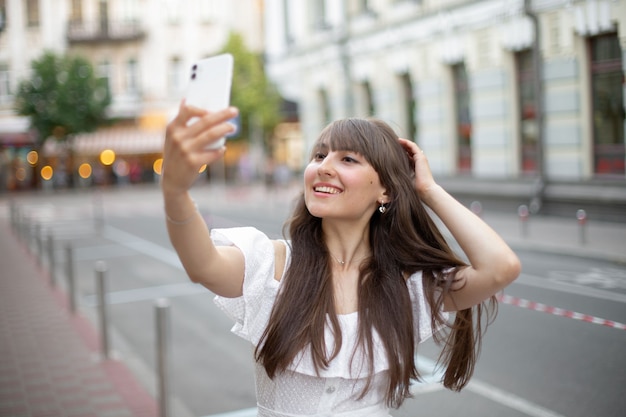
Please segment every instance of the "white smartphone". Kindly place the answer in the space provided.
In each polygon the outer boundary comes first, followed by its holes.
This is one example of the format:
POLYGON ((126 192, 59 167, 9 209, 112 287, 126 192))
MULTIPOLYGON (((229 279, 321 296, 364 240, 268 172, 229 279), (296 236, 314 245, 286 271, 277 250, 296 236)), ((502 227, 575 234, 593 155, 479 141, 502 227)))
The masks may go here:
MULTIPOLYGON (((191 66, 190 78, 185 97, 187 104, 210 111, 216 111, 224 109, 229 106, 232 81, 233 67, 233 55, 226 53, 199 60, 191 66)), ((218 140, 209 146, 208 149, 220 149, 225 144, 225 137, 218 140)), ((189 123, 193 123, 196 119, 192 119, 189 123)))

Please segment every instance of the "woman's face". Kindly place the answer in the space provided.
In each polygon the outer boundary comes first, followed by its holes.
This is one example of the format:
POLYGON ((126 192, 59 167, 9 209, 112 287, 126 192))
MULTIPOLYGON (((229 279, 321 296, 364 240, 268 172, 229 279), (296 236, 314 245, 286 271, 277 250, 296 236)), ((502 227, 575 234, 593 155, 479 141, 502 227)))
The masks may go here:
POLYGON ((384 190, 377 173, 364 156, 356 152, 347 150, 333 151, 324 143, 318 145, 312 159, 306 168, 304 174, 305 189, 304 196, 306 205, 310 213, 316 217, 330 219, 351 220, 365 219, 368 221, 381 202, 389 202, 384 190))

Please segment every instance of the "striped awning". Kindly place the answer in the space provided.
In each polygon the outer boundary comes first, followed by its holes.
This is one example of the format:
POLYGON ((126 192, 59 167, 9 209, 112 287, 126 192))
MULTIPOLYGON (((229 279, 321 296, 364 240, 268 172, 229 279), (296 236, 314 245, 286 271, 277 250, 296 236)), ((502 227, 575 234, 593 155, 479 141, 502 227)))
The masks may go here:
POLYGON ((135 155, 157 153, 162 152, 164 141, 164 131, 150 131, 132 130, 112 129, 89 133, 85 133, 74 136, 73 141, 73 149, 76 154, 88 156, 93 155, 99 155, 103 150, 108 149, 112 150, 118 155, 135 155))

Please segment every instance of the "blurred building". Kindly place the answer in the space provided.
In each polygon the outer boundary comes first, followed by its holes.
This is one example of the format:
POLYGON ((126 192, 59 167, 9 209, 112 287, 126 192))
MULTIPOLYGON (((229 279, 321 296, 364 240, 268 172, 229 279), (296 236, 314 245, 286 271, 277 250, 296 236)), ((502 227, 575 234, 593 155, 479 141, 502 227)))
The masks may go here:
POLYGON ((582 206, 598 216, 626 221, 625 120, 626 0, 340 0, 265 0, 267 70, 284 96, 299 104, 303 135, 308 146, 330 120, 346 116, 376 116, 390 123, 401 136, 412 138, 426 150, 432 169, 445 186, 460 197, 493 199, 512 204, 531 203, 532 210, 571 210, 571 205, 582 206))
MULTIPOLYGON (((91 164, 89 181, 97 179, 96 171, 104 171, 101 175, 128 176, 139 167, 150 179, 155 163, 157 170, 163 139, 163 128, 175 112, 187 82, 188 70, 194 60, 214 54, 222 48, 231 30, 241 33, 251 50, 260 52, 263 46, 262 25, 262 2, 258 0, 31 0, 0 0, 0 153, 0 192, 3 187, 18 188, 28 186, 30 171, 16 171, 10 165, 28 166, 27 158, 35 139, 28 129, 28 120, 15 115, 12 109, 14 93, 20 81, 29 78, 31 60, 39 58, 44 50, 81 54, 91 61, 100 77, 106 78, 113 99, 109 115, 117 124, 109 130, 73 137, 78 155, 77 167, 84 163, 91 164), (112 149, 118 157, 118 166, 101 166, 97 160, 104 149, 112 149)), ((63 150, 51 142, 43 151, 53 155, 63 150)))

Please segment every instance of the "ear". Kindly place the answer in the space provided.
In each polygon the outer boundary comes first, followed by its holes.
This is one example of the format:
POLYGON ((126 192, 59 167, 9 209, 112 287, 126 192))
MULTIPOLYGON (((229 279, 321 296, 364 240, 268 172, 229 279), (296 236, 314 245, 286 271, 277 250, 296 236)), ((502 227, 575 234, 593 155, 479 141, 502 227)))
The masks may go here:
POLYGON ((391 201, 391 197, 390 197, 385 189, 383 189, 383 190, 377 201, 381 204, 387 204, 391 201))

